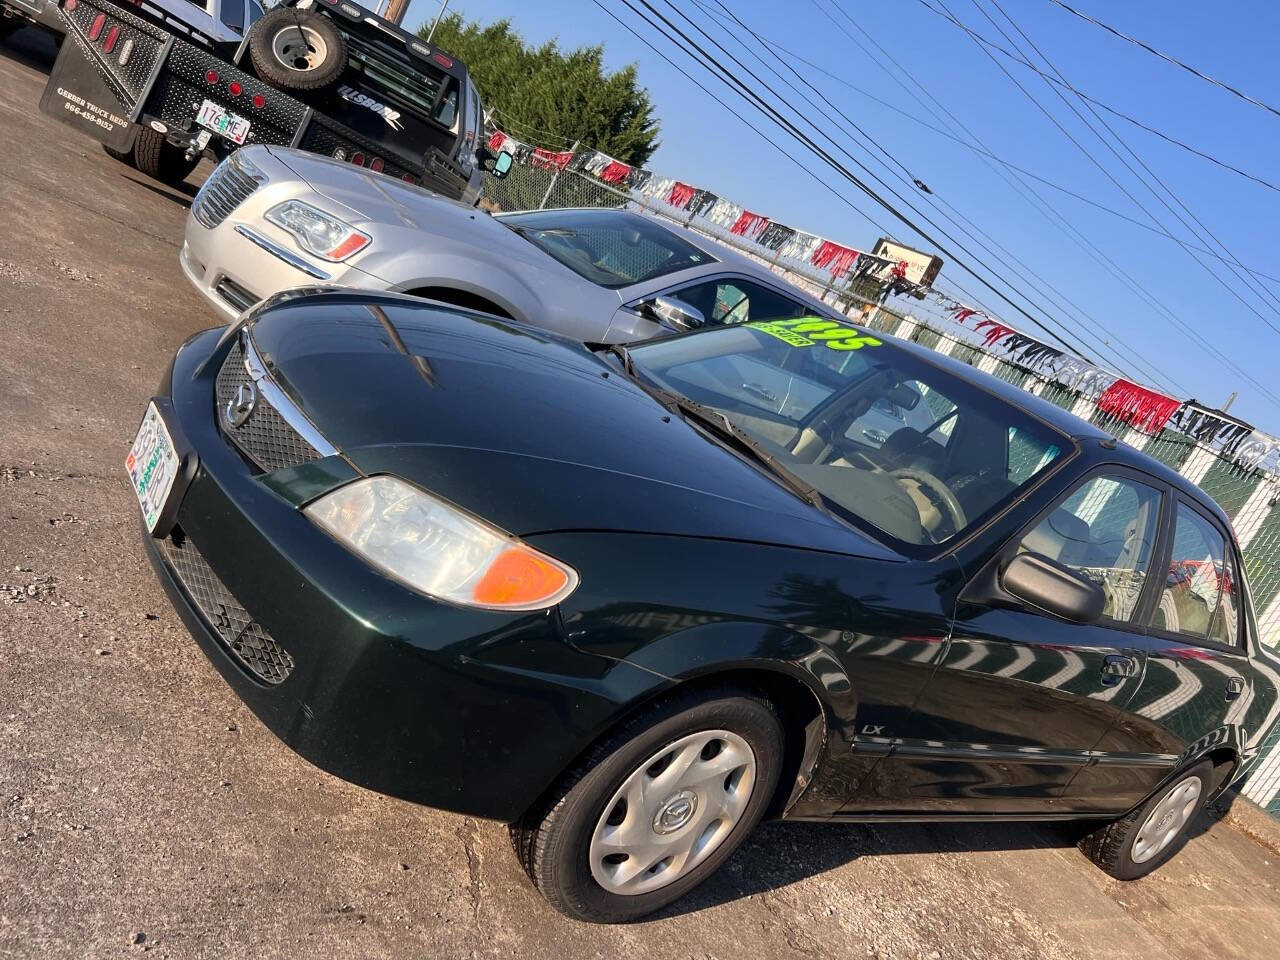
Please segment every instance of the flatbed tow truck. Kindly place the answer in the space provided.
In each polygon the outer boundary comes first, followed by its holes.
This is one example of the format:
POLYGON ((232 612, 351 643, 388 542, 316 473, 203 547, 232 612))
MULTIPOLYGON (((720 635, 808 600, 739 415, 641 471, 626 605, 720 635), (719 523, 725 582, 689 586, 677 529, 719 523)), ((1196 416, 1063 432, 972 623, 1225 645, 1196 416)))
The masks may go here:
POLYGON ((483 144, 484 106, 464 63, 349 0, 286 0, 267 12, 254 0, 114 0, 58 0, 67 35, 41 100, 41 109, 100 141, 110 154, 165 182, 183 181, 207 150, 220 160, 242 144, 257 143, 293 147, 334 157, 472 204, 478 199, 484 172, 496 159, 483 144))

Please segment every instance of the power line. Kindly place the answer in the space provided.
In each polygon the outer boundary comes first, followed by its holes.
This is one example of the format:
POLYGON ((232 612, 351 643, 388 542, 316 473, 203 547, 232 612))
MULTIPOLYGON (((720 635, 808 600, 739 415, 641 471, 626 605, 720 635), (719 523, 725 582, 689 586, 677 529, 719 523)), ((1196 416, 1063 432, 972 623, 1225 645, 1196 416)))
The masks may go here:
MULTIPOLYGON (((1166 239, 1177 242, 1177 238, 1166 230, 1128 215, 1058 183, 1032 172, 993 153, 983 145, 965 139, 865 90, 847 79, 810 60, 770 38, 766 38, 747 27, 771 51, 780 52, 875 103, 920 126, 1002 166, 1108 214, 1166 239)), ((1280 277, 1271 276, 1255 268, 1241 265, 1242 269, 1254 276, 1279 284, 1280 277)), ((709 16, 725 23, 723 16, 700 0, 691 0, 709 16)), ((1189 244, 1199 252, 1219 260, 1227 259, 1210 249, 1189 244)), ((997 45, 989 44, 1019 63, 1031 67, 1026 62, 997 45)), ((1280 186, 1274 186, 1264 181, 1259 182, 1280 192, 1280 186)), ((938 16, 946 18, 942 12, 930 7, 938 16)), ((730 11, 729 16, 741 23, 730 11)), ((723 8, 720 0, 714 1, 723 8)))
MULTIPOLYGON (((1071 91, 1081 98, 1109 113, 1162 139, 1167 142, 1268 189, 1280 192, 1280 185, 1243 169, 1208 153, 1152 126, 1100 100, 1073 87, 1071 91)), ((1062 80, 1047 73, 1027 60, 987 37, 975 31, 971 34, 981 43, 1057 85, 1066 86, 1062 80)), ((936 15, 950 21, 951 17, 922 0, 924 6, 936 15)))
POLYGON ((1235 87, 1214 78, 1178 59, 1157 49, 1146 43, 1122 32, 1116 28, 1078 10, 1059 0, 1048 0, 1077 17, 1103 29, 1119 38, 1137 46, 1157 57, 1190 73, 1202 80, 1220 88, 1253 105, 1280 116, 1280 109, 1241 91, 1235 87))
MULTIPOLYGON (((1127 197, 1155 222, 1159 222, 1141 202, 1116 179, 1114 175, 1067 130, 1022 84, 1005 69, 993 55, 974 39, 975 43, 1022 93, 1034 105, 1042 112, 1059 131, 1127 197)), ((1220 358, 1239 375, 1250 381, 1275 402, 1280 405, 1280 398, 1255 379, 1247 374, 1237 365, 1223 354, 1217 353, 1220 358)), ((1084 123, 1114 155, 1124 163, 1123 159, 1107 141, 1089 124, 1060 92, 1053 88, 1084 123)), ((1261 318, 1261 315, 1241 298, 1237 292, 1211 271, 1208 271, 1223 287, 1261 318)), ((970 29, 955 17, 943 0, 938 1, 953 21, 972 37, 970 29)), ((1204 263, 1192 255, 1192 259, 1203 268, 1204 263)), ((1208 343, 1204 343, 1205 348, 1213 350, 1208 343)), ((1187 332, 1193 332, 1190 327, 1186 326, 1187 332)))
MULTIPOLYGON (((1124 167, 1144 187, 1146 187, 1148 192, 1159 201, 1161 205, 1175 217, 1183 227, 1187 228, 1188 232, 1208 246, 1207 242, 1202 235, 1198 233, 1198 230, 1190 225, 1184 217, 1169 204, 1156 188, 1151 186, 1151 183, 1133 168, 1132 164, 1117 152, 1115 147, 1097 130, 1087 117, 1082 114, 1066 97, 1063 93, 1051 84, 1048 84, 1053 92, 1066 106, 1089 130, 1098 141, 1110 151, 1112 156, 1121 163, 1124 167)), ((1115 138, 1115 141, 1125 148, 1142 169, 1153 179, 1172 197, 1177 204, 1182 207, 1193 220, 1212 237, 1227 255, 1231 257, 1231 253, 1222 241, 1213 234, 1188 208, 1171 190, 1167 184, 1157 176, 1147 164, 1143 162, 1142 157, 1139 157, 1116 133, 1105 120, 1098 116, 1097 111, 1092 109, 1087 103, 1084 108, 1090 110, 1094 117, 1111 136, 1115 138)), ((1213 271, 1197 256, 1186 242, 1179 239, 1178 243, 1192 260, 1217 281, 1225 291, 1229 293, 1234 297, 1250 312, 1265 324, 1271 328, 1272 332, 1280 334, 1280 328, 1279 328, 1254 308, 1253 304, 1244 300, 1238 291, 1213 271)), ((1066 134, 1071 142, 1081 149, 1095 167, 1096 165, 1117 188, 1118 186, 1127 198, 1131 201, 1151 219, 1153 223, 1160 224, 1155 215, 1139 202, 1137 197, 1135 197, 1126 189, 1122 186, 1120 186, 1120 182, 1113 177, 1092 154, 1084 150, 1084 147, 1069 134, 1066 134)), ((1061 80, 1069 90, 1074 90, 1060 71, 1044 53, 1036 44, 1009 16, 1001 7, 997 0, 992 0, 992 4, 997 8, 1020 34, 1024 39, 1047 65, 1061 80)), ((983 16, 987 18, 988 22, 999 31, 1001 36, 1016 48, 1018 45, 1014 39, 1008 35, 1002 27, 982 7, 978 2, 978 0, 974 0, 974 5, 983 16)), ((1264 301, 1266 297, 1258 292, 1258 288, 1248 282, 1235 266, 1228 261, 1224 261, 1228 270, 1253 293, 1263 297, 1264 301)), ((1270 293, 1272 302, 1276 303, 1276 306, 1280 306, 1280 300, 1276 300, 1275 294, 1268 291, 1265 293, 1270 293)), ((1030 98, 1030 93, 1019 83, 1014 84, 1030 98)), ((947 13, 951 13, 944 0, 938 0, 938 3, 942 4, 942 9, 947 10, 947 13)), ((1053 123, 1063 132, 1066 133, 1065 129, 1053 119, 1053 123)), ((1007 70, 1001 67, 1001 72, 1004 72, 1006 77, 1012 78, 1007 70)), ((1044 114, 1049 115, 1033 97, 1033 102, 1040 106, 1044 114)), ((991 56, 988 51, 982 50, 989 56, 991 56)), ((991 61, 996 61, 994 57, 991 61)))
MULTIPOLYGON (((1085 106, 1095 118, 1142 168, 1163 190, 1217 245, 1230 260, 1227 264, 1228 268, 1246 286, 1263 300, 1269 299, 1279 308, 1280 302, 1273 291, 1255 286, 1234 267, 1242 267, 1239 260, 1225 244, 1148 165, 1116 131, 1086 102, 1085 106)), ((990 1, 1029 44, 1036 53, 1074 93, 1073 88, 1061 72, 1035 43, 1000 5, 999 0, 990 1)), ((1207 246, 1208 242, 1170 206, 1151 185, 1117 154, 1117 157, 1178 220, 1207 246)), ((1280 334, 1280 329, 1260 314, 1262 321, 1275 332, 1280 334)), ((994 24, 991 19, 975 0, 975 5, 994 24)))
POLYGON ((806 165, 786 151, 783 147, 709 89, 632 27, 620 18, 600 0, 591 0, 595 5, 704 93, 772 146, 795 166, 862 217, 866 222, 877 230, 887 235, 892 232, 858 207, 846 196, 821 178, 806 165))
MULTIPOLYGON (((542 137, 547 137, 560 141, 564 144, 573 144, 575 140, 547 131, 541 130, 517 118, 506 112, 495 107, 490 109, 493 115, 500 117, 503 126, 515 131, 521 136, 527 138, 532 142, 542 137)), ((533 144, 540 146, 548 146, 545 142, 541 144, 533 144)), ((556 147, 552 149, 562 149, 562 147, 556 147)))
MULTIPOLYGON (((1094 242, 1062 216, 1038 191, 1020 178, 1016 184, 984 158, 984 162, 1017 193, 1102 267, 1116 278, 1141 300, 1180 329, 1192 336, 1196 336, 1194 329, 1153 293, 1114 260, 1103 253, 1094 242)), ((990 148, 966 125, 948 109, 843 8, 832 0, 832 5, 848 23, 862 33, 882 54, 959 128, 990 153, 990 148)), ((811 0, 814 6, 848 37, 851 42, 889 74, 911 97, 940 122, 947 124, 946 120, 900 80, 863 44, 815 0, 811 0)), ((1206 342, 1203 348, 1226 368, 1252 383, 1273 399, 1274 395, 1242 370, 1228 357, 1206 342)))
MULTIPOLYGON (((1032 268, 943 198, 928 190, 927 202, 945 207, 951 214, 943 213, 952 223, 972 236, 980 236, 989 242, 979 241, 979 245, 998 259, 1002 257, 1017 265, 1012 267, 1014 273, 1064 313, 1070 313, 1045 290, 1045 286, 1055 290, 1060 298, 1067 300, 1078 314, 1094 328, 1101 331, 1103 327, 1090 317, 1084 309, 1073 303, 1032 268), (961 226, 960 221, 967 225, 967 230, 961 226)), ((862 139, 885 157, 887 161, 900 169, 902 174, 894 174, 909 189, 921 183, 910 169, 868 133, 789 63, 781 61, 785 68, 853 128, 862 139)), ((698 0, 692 0, 696 5, 720 24, 722 28, 737 27, 725 30, 741 43, 737 35, 738 30, 745 31, 767 52, 776 46, 739 17, 720 0, 714 1, 732 21, 732 25, 716 16, 714 11, 698 0)), ((1164 384, 1167 380, 1159 372, 1147 366, 1142 359, 1134 355, 1132 348, 1120 341, 1129 355, 1124 354, 1104 337, 1090 336, 1102 351, 1112 353, 1122 366, 1134 364, 1145 370, 1147 375, 1164 384)), ((774 68, 771 72, 838 128, 850 135, 848 129, 803 91, 774 68)), ((687 21, 689 16, 681 14, 687 21)))
MULTIPOLYGON (((1034 316, 966 262, 953 253, 941 242, 873 189, 736 76, 679 27, 645 0, 638 1, 696 52, 695 60, 734 86, 763 113, 827 164, 882 206, 896 218, 970 274, 1038 328, 1048 333, 1070 349, 1087 358, 1087 354, 1072 337, 1060 329, 1051 331, 1045 321, 1034 316)), ((981 259, 925 214, 909 200, 898 193, 855 158, 853 163, 879 183, 901 203, 950 240, 978 263, 990 270, 981 259)), ((632 5, 629 0, 623 0, 624 4, 671 40, 671 36, 632 5)), ((746 71, 779 101, 783 99, 776 91, 743 65, 746 71)), ((733 56, 698 26, 689 21, 728 57, 733 56)), ((1029 304, 1034 302, 1011 283, 1008 287, 1029 304)), ((822 136, 826 136, 817 126, 806 120, 822 136)), ((668 4, 679 13, 678 9, 668 0, 668 4)))

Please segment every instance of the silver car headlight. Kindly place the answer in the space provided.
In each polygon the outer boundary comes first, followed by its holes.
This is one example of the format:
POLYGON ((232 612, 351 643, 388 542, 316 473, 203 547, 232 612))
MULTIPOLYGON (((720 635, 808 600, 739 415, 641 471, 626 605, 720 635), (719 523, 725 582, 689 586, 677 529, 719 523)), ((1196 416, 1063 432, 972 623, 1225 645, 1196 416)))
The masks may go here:
POLYGON ((368 246, 371 241, 369 236, 341 220, 302 201, 294 199, 284 202, 270 209, 265 215, 267 220, 291 234, 301 248, 321 258, 331 262, 343 261, 368 246))
POLYGON ((327 533, 385 574, 430 597, 466 606, 513 611, 529 611, 550 608, 573 592, 579 581, 575 570, 486 523, 404 481, 388 476, 375 476, 355 481, 319 498, 304 509, 305 515, 327 533))

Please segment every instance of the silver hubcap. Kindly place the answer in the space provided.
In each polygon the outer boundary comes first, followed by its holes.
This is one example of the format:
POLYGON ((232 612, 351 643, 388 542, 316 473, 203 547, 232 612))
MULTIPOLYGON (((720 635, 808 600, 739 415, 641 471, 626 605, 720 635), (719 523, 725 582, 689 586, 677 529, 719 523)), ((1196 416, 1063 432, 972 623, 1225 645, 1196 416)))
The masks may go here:
POLYGON ((610 800, 593 833, 589 853, 593 877, 607 891, 627 895, 648 893, 674 881, 708 857, 732 832, 745 811, 754 789, 756 764, 752 750, 742 737, 722 729, 688 735, 661 749, 630 774, 610 800))
POLYGON ((311 27, 291 25, 282 28, 273 36, 272 45, 273 52, 277 60, 288 68, 301 72, 306 72, 317 68, 327 59, 327 45, 321 35, 311 27))
POLYGON ((1131 858, 1135 864, 1146 862, 1166 848, 1179 834, 1189 821, 1197 805, 1203 786, 1199 777, 1193 776, 1187 778, 1175 786, 1152 811, 1135 837, 1132 847, 1131 858))

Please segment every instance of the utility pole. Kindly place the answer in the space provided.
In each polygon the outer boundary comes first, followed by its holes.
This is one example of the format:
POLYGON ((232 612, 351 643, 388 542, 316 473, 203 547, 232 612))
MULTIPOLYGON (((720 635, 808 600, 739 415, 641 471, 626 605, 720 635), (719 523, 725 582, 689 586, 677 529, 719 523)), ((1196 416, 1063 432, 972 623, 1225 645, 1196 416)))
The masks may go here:
POLYGON ((1232 392, 1222 407, 1222 412, 1227 412, 1238 397, 1238 391, 1232 391, 1232 392))
POLYGON ((384 17, 389 21, 397 24, 401 24, 409 5, 410 0, 388 0, 384 17))
MULTIPOLYGON (((430 42, 435 30, 438 26, 446 10, 448 4, 448 0, 442 0, 440 9, 430 29, 426 39, 430 42)), ((407 6, 408 0, 405 0, 407 6)))

